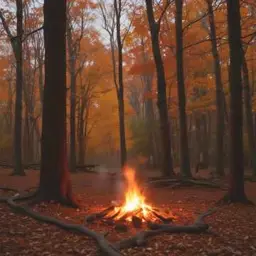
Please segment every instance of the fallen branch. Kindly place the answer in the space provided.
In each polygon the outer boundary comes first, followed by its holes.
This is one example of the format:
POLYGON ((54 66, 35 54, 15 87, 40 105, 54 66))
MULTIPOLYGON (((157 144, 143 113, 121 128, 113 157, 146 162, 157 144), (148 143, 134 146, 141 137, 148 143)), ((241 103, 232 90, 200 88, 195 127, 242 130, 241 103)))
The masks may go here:
POLYGON ((219 184, 212 182, 208 182, 204 180, 190 179, 156 179, 154 180, 149 180, 147 183, 147 185, 151 186, 160 187, 172 186, 173 184, 173 187, 184 186, 189 186, 193 185, 206 187, 213 188, 220 188, 224 190, 226 190, 227 189, 219 184))
MULTIPOLYGON (((105 238, 104 234, 100 234, 81 225, 75 224, 71 224, 65 223, 55 218, 47 216, 45 216, 35 212, 31 209, 30 208, 23 205, 19 205, 15 203, 16 200, 20 200, 21 199, 19 195, 17 195, 13 197, 9 197, 7 200, 8 205, 14 210, 18 212, 26 215, 38 221, 55 225, 65 230, 80 233, 90 237, 96 241, 100 248, 103 253, 110 256, 120 256, 121 254, 118 250, 111 245, 105 238)), ((22 196, 22 199, 24 199, 24 196, 22 196)))
POLYGON ((147 238, 155 236, 162 233, 172 233, 170 234, 177 233, 201 233, 207 231, 209 227, 207 223, 206 225, 203 221, 205 217, 215 212, 216 210, 215 208, 214 210, 210 210, 200 215, 199 216, 192 225, 184 226, 177 226, 165 224, 152 224, 151 222, 151 225, 154 225, 154 230, 148 230, 137 233, 135 236, 122 240, 116 243, 115 242, 115 247, 119 250, 137 246, 141 246, 145 244, 147 239, 147 238))

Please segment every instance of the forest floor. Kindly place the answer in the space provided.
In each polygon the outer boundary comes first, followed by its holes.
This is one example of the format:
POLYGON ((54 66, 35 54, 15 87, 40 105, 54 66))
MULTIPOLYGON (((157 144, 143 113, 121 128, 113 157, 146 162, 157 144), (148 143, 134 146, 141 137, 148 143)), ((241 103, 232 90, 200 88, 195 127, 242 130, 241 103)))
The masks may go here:
MULTIPOLYGON (((231 205, 223 206, 215 213, 205 218, 205 222, 210 225, 209 232, 201 234, 162 234, 148 240, 147 245, 126 250, 122 250, 123 255, 135 255, 180 256, 193 255, 197 256, 204 255, 229 255, 256 256, 256 207, 247 205, 231 205)), ((65 231, 52 225, 40 223, 28 217, 12 212, 6 204, 0 203, 0 255, 9 255, 13 256, 32 255, 42 256, 51 255, 85 255, 92 256, 97 255, 98 249, 96 243, 88 237, 65 231)), ((112 179, 106 175, 101 175, 85 173, 72 174, 72 181, 74 192, 82 204, 82 208, 78 210, 67 208, 54 204, 42 204, 34 206, 34 210, 46 215, 53 216, 66 222, 83 224, 85 215, 99 211, 109 206, 111 201, 117 198, 120 187, 116 185, 112 179)), ((167 209, 177 217, 176 223, 187 225, 193 222, 197 215, 210 208, 224 195, 225 191, 218 189, 190 187, 173 189, 169 188, 150 188, 145 192, 149 202, 157 207, 167 209)), ((29 188, 38 186, 39 171, 27 171, 27 177, 17 177, 9 176, 10 170, 0 169, 0 186, 4 186, 18 189, 22 191, 29 188)), ((100 232, 110 232, 107 239, 111 241, 116 241, 132 235, 138 231, 131 229, 125 233, 117 232, 111 227, 99 222, 88 227, 100 232)), ((256 203, 256 183, 246 182, 246 191, 248 198, 256 203)), ((0 191, 0 196, 12 194, 0 191)))

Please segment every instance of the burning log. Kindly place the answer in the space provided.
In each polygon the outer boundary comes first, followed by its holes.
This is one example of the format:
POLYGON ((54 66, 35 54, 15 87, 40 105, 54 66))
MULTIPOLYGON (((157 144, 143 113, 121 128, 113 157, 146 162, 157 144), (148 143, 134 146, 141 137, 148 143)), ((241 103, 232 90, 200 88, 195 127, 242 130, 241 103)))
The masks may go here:
POLYGON ((152 211, 153 215, 154 215, 158 218, 164 223, 167 223, 165 224, 172 222, 173 220, 171 217, 167 218, 166 218, 159 214, 155 211, 152 211))
POLYGON ((122 221, 126 220, 130 218, 130 219, 134 216, 139 215, 142 211, 142 209, 137 209, 139 210, 127 212, 119 219, 122 221))
POLYGON ((85 223, 92 222, 98 219, 104 218, 110 211, 114 210, 114 206, 111 206, 98 213, 95 213, 90 215, 86 217, 85 218, 85 223))

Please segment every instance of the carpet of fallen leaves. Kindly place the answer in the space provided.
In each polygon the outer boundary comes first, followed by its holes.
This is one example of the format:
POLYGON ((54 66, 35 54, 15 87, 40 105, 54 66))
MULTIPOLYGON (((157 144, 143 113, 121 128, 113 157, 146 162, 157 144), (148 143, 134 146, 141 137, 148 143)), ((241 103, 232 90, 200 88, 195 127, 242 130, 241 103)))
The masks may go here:
MULTIPOLYGON (((168 255, 172 256, 181 255, 203 255, 229 255, 256 256, 256 206, 231 205, 221 207, 216 213, 204 219, 210 226, 209 232, 205 234, 177 234, 173 235, 165 234, 149 239, 147 245, 143 247, 123 250, 123 255, 159 255, 168 255)), ((12 212, 6 204, 0 203, 0 255, 32 255, 44 256, 49 255, 97 255, 98 250, 97 246, 93 240, 83 235, 74 234, 60 229, 54 226, 38 222, 28 217, 12 212)), ((46 215, 53 216, 67 222, 84 224, 84 217, 90 213, 97 212, 109 206, 112 200, 119 199, 122 193, 120 184, 116 184, 114 180, 107 175, 87 174, 79 173, 71 176, 75 193, 82 204, 82 208, 78 210, 66 208, 55 204, 42 204, 34 206, 34 210, 46 215)), ((225 191, 216 189, 187 187, 174 189, 166 188, 149 189, 145 192, 149 202, 155 206, 169 211, 178 218, 174 222, 186 225, 193 222, 197 215, 212 207, 216 201, 222 197, 225 191)), ((27 177, 18 177, 8 176, 11 171, 0 169, 0 186, 4 186, 24 190, 36 186, 39 178, 38 171, 27 171, 27 177)), ((88 226, 99 232, 109 232, 107 239, 113 242, 133 235, 138 231, 132 228, 126 233, 116 232, 113 227, 98 222, 88 226)), ((256 203, 256 183, 246 183, 246 192, 249 198, 256 203)), ((0 191, 0 196, 12 194, 0 191)))

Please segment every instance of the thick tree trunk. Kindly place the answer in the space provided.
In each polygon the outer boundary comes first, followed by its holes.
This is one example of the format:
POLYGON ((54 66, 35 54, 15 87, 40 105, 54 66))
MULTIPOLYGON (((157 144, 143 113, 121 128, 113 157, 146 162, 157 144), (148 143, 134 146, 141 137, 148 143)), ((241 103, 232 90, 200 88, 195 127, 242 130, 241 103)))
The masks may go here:
POLYGON ((183 39, 182 22, 182 18, 183 0, 175 0, 176 10, 175 22, 176 26, 176 64, 177 82, 179 111, 180 133, 180 167, 182 175, 186 177, 191 177, 190 163, 190 159, 188 145, 187 123, 186 112, 186 102, 185 85, 184 78, 183 55, 183 39))
POLYGON ((127 159, 126 138, 125 131, 125 119, 124 98, 124 93, 123 72, 123 45, 121 37, 121 11, 122 7, 121 0, 115 0, 114 3, 115 12, 116 16, 116 34, 117 38, 118 54, 118 85, 119 83, 118 90, 118 100, 119 118, 119 122, 120 144, 120 149, 121 165, 122 169, 125 166, 127 159))
POLYGON ((256 177, 256 149, 254 133, 253 114, 252 109, 251 90, 250 91, 249 75, 248 68, 244 52, 243 53, 243 62, 242 66, 243 74, 243 78, 244 88, 243 86, 244 101, 245 113, 247 125, 248 143, 249 147, 249 151, 252 169, 253 171, 253 175, 255 175, 256 177))
MULTIPOLYGON (((67 42, 68 44, 69 62, 70 86, 70 152, 69 157, 70 155, 69 163, 70 171, 75 173, 76 169, 76 52, 74 44, 73 46, 72 37, 71 24, 68 24, 67 29, 67 42)), ((71 22, 69 18, 68 22, 71 22)))
POLYGON ((44 97, 43 110, 41 151, 42 153, 39 191, 39 198, 46 200, 53 200, 70 205, 74 205, 72 194, 71 183, 68 169, 67 154, 66 127, 66 40, 65 36, 66 28, 66 0, 45 0, 44 5, 44 28, 45 50, 45 80, 44 97))
POLYGON ((212 0, 207 0, 208 10, 209 15, 210 35, 212 51, 212 54, 214 62, 214 69, 216 89, 216 161, 215 159, 216 165, 216 173, 220 176, 224 176, 224 131, 225 127, 224 120, 225 122, 224 115, 225 106, 224 104, 225 98, 223 90, 223 87, 221 75, 221 71, 219 53, 218 54, 216 35, 215 22, 212 4, 212 0))
POLYGON ((169 121, 167 104, 166 95, 166 86, 164 66, 162 60, 159 42, 159 36, 160 24, 154 20, 153 6, 152 0, 146 0, 147 12, 148 21, 151 35, 151 40, 157 76, 157 88, 158 92, 157 97, 157 104, 159 112, 160 124, 160 132, 162 147, 162 174, 165 176, 170 176, 174 175, 172 158, 171 153, 171 142, 169 121))
POLYGON ((244 190, 244 166, 243 143, 243 124, 242 101, 242 82, 241 77, 242 55, 241 35, 240 14, 240 0, 227 0, 227 12, 229 44, 230 52, 230 182, 228 194, 228 200, 234 202, 244 202, 246 198, 244 190))
POLYGON ((70 98, 70 164, 70 170, 71 172, 75 172, 76 170, 76 76, 72 70, 71 74, 70 93, 71 93, 70 98))
POLYGON ((16 0, 17 14, 17 37, 13 40, 15 40, 14 45, 16 61, 16 93, 15 108, 14 141, 14 166, 13 175, 20 175, 24 176, 25 174, 22 165, 22 97, 23 75, 23 70, 22 65, 23 67, 22 46, 23 23, 23 9, 22 0, 16 0))

